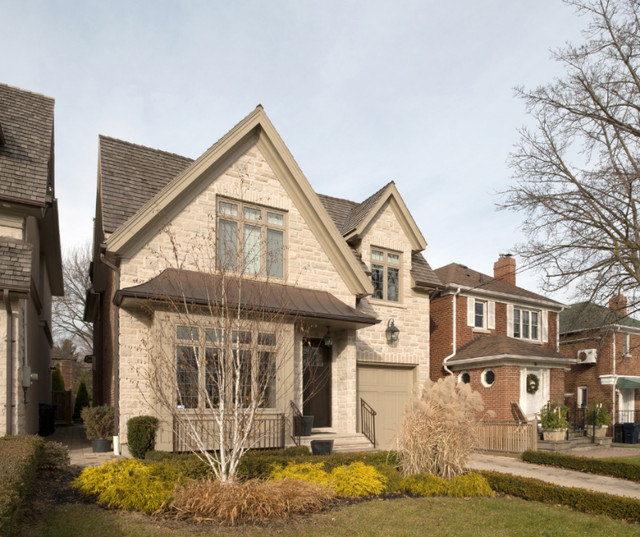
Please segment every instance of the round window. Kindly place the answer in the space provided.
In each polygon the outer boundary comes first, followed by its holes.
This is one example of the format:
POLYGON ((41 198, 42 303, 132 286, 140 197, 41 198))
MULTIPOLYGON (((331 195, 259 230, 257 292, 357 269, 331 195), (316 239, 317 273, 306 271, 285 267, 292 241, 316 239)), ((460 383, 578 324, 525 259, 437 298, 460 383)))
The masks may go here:
POLYGON ((495 373, 491 370, 490 369, 484 371, 482 377, 483 384, 487 387, 490 387, 495 381, 495 373))
POLYGON ((470 382, 470 376, 468 372, 464 372, 460 374, 459 381, 462 383, 469 384, 470 382))

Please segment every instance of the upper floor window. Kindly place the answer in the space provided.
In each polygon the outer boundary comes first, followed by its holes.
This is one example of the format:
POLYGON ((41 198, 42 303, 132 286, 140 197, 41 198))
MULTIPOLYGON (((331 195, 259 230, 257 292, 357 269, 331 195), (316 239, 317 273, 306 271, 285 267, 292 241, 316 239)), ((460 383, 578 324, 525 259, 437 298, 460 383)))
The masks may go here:
POLYGON ((278 211, 231 200, 219 200, 218 205, 217 250, 219 268, 236 272, 282 278, 284 274, 284 239, 285 223, 284 214, 278 211))
POLYGON ((495 329, 495 302, 493 301, 477 299, 472 297, 467 297, 467 304, 468 312, 467 325, 475 328, 484 330, 489 329, 495 329))
POLYGON ((624 334, 623 337, 623 354, 625 357, 630 356, 631 349, 630 348, 630 335, 628 334, 624 334))
POLYGON ((517 338, 536 340, 539 340, 539 330, 540 312, 536 311, 518 308, 513 308, 513 336, 517 338))
POLYGON ((374 289, 372 297, 378 299, 398 302, 400 298, 400 281, 399 277, 400 271, 400 254, 379 249, 372 249, 371 254, 371 276, 374 289))

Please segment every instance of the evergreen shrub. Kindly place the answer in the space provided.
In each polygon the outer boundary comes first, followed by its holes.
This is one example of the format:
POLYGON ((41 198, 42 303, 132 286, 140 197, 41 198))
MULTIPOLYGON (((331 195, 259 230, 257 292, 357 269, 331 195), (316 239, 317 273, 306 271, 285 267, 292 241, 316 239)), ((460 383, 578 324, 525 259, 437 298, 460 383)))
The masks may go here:
POLYGON ((90 403, 89 396, 86 384, 83 379, 79 385, 76 394, 74 405, 73 419, 77 420, 81 419, 81 413, 83 408, 88 407, 90 403))
POLYGON ((446 496, 448 493, 448 483, 443 479, 432 474, 413 474, 404 478, 399 486, 401 491, 411 495, 428 497, 437 496, 446 496))
POLYGON ((157 418, 150 416, 139 416, 128 419, 127 426, 127 440, 129 450, 132 456, 138 459, 144 459, 147 452, 152 451, 155 447, 155 443, 156 431, 159 423, 157 418))
POLYGON ((463 475, 457 476, 450 481, 448 485, 448 495, 455 497, 490 497, 495 495, 495 494, 486 478, 480 474, 475 472, 470 472, 463 475))

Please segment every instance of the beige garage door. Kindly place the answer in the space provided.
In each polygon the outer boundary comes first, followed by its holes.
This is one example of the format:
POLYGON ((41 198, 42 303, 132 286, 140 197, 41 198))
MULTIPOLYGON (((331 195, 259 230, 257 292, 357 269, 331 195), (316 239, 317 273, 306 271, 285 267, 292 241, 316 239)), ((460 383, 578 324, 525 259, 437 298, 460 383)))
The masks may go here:
POLYGON ((383 449, 389 449, 395 446, 395 441, 402 425, 405 405, 409 402, 414 381, 414 368, 375 366, 367 366, 359 365, 357 378, 358 384, 358 415, 360 411, 360 398, 364 399, 376 412, 376 447, 383 449))

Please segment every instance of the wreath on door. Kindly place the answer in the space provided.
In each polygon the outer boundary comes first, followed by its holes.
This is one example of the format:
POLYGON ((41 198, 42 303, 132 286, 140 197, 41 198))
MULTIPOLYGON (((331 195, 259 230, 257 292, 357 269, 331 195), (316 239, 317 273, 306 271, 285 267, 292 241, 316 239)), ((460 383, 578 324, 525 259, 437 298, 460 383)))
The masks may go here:
POLYGON ((526 378, 526 389, 528 394, 534 394, 538 391, 539 387, 539 377, 534 374, 528 374, 526 378))

